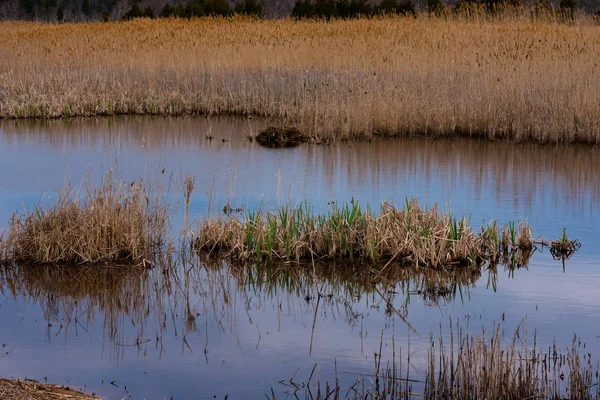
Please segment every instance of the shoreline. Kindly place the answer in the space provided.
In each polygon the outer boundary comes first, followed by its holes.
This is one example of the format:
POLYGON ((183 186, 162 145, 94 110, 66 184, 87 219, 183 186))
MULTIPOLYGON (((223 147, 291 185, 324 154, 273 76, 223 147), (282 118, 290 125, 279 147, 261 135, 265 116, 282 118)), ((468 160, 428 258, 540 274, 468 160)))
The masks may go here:
POLYGON ((77 390, 71 388, 65 385, 61 385, 42 383, 36 381, 15 379, 0 378, 0 390, 3 400, 59 400, 63 399, 80 400, 100 400, 101 398, 94 395, 89 395, 77 390))
MULTIPOLYGON (((531 144, 543 146, 561 147, 566 146, 579 146, 597 148, 600 144, 596 140, 588 141, 581 139, 576 139, 569 141, 555 141, 551 140, 541 141, 534 138, 517 138, 510 136, 504 136, 488 137, 485 132, 470 133, 466 132, 458 132, 433 134, 425 132, 397 133, 386 133, 358 134, 351 137, 333 138, 325 138, 313 137, 305 144, 312 145, 328 145, 342 143, 352 143, 369 142, 379 140, 466 140, 492 142, 503 142, 509 144, 531 144)), ((108 119, 115 118, 159 118, 163 119, 194 118, 201 118, 218 121, 222 119, 230 119, 243 121, 258 120, 261 126, 272 127, 286 126, 287 125, 264 116, 231 114, 204 114, 194 113, 166 114, 116 113, 114 114, 103 114, 45 117, 0 117, 0 124, 13 122, 32 123, 57 122, 61 121, 65 122, 108 119)), ((254 141, 255 137, 245 136, 245 140, 254 141)), ((258 131, 253 134, 257 135, 258 131)))

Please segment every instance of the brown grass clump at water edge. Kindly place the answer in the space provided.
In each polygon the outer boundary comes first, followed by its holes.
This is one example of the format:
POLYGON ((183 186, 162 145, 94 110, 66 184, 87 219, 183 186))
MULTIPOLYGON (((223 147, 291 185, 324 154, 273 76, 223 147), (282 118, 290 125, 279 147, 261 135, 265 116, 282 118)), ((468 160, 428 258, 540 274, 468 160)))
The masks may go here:
POLYGON ((0 117, 59 117, 81 115, 144 114, 176 115, 189 113, 210 115, 229 114, 266 117, 300 129, 315 140, 422 134, 436 136, 468 135, 493 139, 504 138, 556 143, 583 142, 600 143, 600 68, 597 57, 600 52, 600 29, 592 18, 578 15, 568 24, 526 16, 481 18, 476 15, 439 17, 421 13, 415 18, 394 17, 330 21, 258 20, 241 18, 136 20, 124 23, 49 24, 16 22, 0 23, 0 117))
POLYGON ((11 219, 9 228, 3 239, 3 258, 5 262, 32 263, 59 263, 64 264, 108 262, 113 263, 141 263, 151 258, 154 253, 165 242, 168 226, 168 206, 161 203, 160 187, 154 195, 140 178, 138 182, 128 183, 114 179, 113 174, 110 170, 96 188, 89 183, 80 194, 70 186, 61 191, 55 204, 47 209, 37 208, 22 214, 14 213, 11 219))

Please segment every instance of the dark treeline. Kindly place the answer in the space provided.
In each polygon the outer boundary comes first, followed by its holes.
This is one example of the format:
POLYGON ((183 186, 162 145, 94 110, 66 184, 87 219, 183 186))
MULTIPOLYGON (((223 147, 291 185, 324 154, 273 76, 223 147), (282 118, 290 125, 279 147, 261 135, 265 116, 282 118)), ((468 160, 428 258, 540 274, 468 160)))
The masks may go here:
POLYGON ((370 4, 365 0, 297 0, 292 11, 292 16, 296 18, 323 18, 327 19, 336 18, 355 18, 361 16, 369 16, 377 14, 395 14, 410 15, 416 13, 415 8, 411 0, 382 0, 380 4, 374 6, 370 4))
POLYGON ((227 16, 238 14, 260 16, 264 15, 262 4, 255 0, 239 0, 235 3, 231 3, 227 0, 187 0, 183 2, 173 3, 167 2, 162 5, 153 0, 0 0, 0 20, 13 20, 17 19, 68 22, 126 20, 136 18, 173 17, 187 18, 209 16, 227 16))
MULTIPOLYGON (((296 0, 292 13, 292 17, 299 18, 319 18, 323 19, 342 18, 352 18, 386 14, 416 15, 416 9, 411 0, 383 0, 377 5, 373 5, 366 0, 296 0)), ((509 7, 520 8, 531 7, 534 13, 558 11, 565 16, 578 8, 583 8, 584 4, 580 3, 576 0, 561 0, 555 5, 546 0, 541 0, 534 4, 527 4, 520 0, 460 0, 452 5, 446 5, 440 0, 428 0, 424 8, 427 12, 438 13, 477 9, 485 12, 494 13, 509 7)), ((600 11, 596 11, 596 15, 600 16, 600 11)))
POLYGON ((67 22, 122 20, 137 18, 173 17, 188 18, 207 16, 229 16, 235 14, 240 14, 264 17, 284 17, 290 15, 295 18, 319 18, 323 19, 342 18, 351 18, 387 14, 414 15, 419 10, 434 12, 458 11, 465 8, 474 6, 492 13, 505 6, 532 7, 534 11, 547 10, 573 11, 577 9, 595 13, 600 16, 597 0, 590 2, 583 0, 555 0, 554 4, 546 0, 539 0, 532 4, 526 0, 457 0, 445 0, 454 4, 444 3, 440 0, 294 0, 238 0, 154 0, 0 0, 0 20, 20 19, 67 22))

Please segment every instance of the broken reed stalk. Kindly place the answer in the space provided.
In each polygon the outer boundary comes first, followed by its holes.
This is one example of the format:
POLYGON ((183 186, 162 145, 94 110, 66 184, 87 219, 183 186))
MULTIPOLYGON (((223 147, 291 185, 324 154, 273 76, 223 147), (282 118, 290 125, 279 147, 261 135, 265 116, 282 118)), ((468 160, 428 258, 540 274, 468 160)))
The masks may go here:
POLYGON ((2 240, 2 262, 71 264, 108 262, 106 263, 141 263, 149 259, 165 242, 168 229, 169 209, 162 201, 162 186, 158 185, 154 194, 141 178, 136 182, 130 183, 115 179, 112 170, 108 170, 98 187, 93 186, 90 177, 82 193, 71 187, 66 187, 59 193, 55 204, 47 209, 35 207, 33 211, 28 211, 23 214, 13 213, 8 230, 2 240))
POLYGON ((531 254, 533 246, 530 226, 526 223, 499 228, 495 221, 482 228, 481 233, 474 233, 466 218, 456 218, 449 212, 439 212, 435 205, 431 208, 420 208, 416 199, 408 200, 401 210, 386 202, 382 204, 378 216, 368 207, 363 210, 356 201, 340 206, 334 205, 325 213, 313 214, 308 203, 301 203, 296 209, 285 206, 274 212, 247 212, 242 218, 231 214, 224 217, 208 217, 199 223, 196 250, 237 260, 276 260, 315 261, 354 260, 374 263, 383 262, 407 263, 413 265, 440 268, 461 264, 479 265, 485 261, 496 264, 504 257, 521 252, 531 254))

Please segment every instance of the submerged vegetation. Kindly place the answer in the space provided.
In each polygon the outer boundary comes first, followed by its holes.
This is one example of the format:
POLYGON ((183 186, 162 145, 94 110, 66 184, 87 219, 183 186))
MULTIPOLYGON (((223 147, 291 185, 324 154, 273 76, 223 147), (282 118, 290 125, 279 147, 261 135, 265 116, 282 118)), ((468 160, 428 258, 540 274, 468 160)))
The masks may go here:
POLYGON ((123 23, 49 24, 16 22, 0 23, 0 41, 5 56, 0 61, 0 118, 41 118, 125 114, 179 115, 183 114, 259 116, 274 120, 277 124, 296 127, 317 142, 324 140, 419 135, 442 136, 464 135, 495 139, 528 140, 547 143, 600 142, 600 83, 596 54, 600 53, 600 32, 594 17, 575 14, 568 24, 552 13, 541 16, 531 10, 491 14, 467 9, 456 13, 420 13, 415 17, 379 17, 349 20, 261 20, 240 17, 191 19, 137 19, 123 23))

